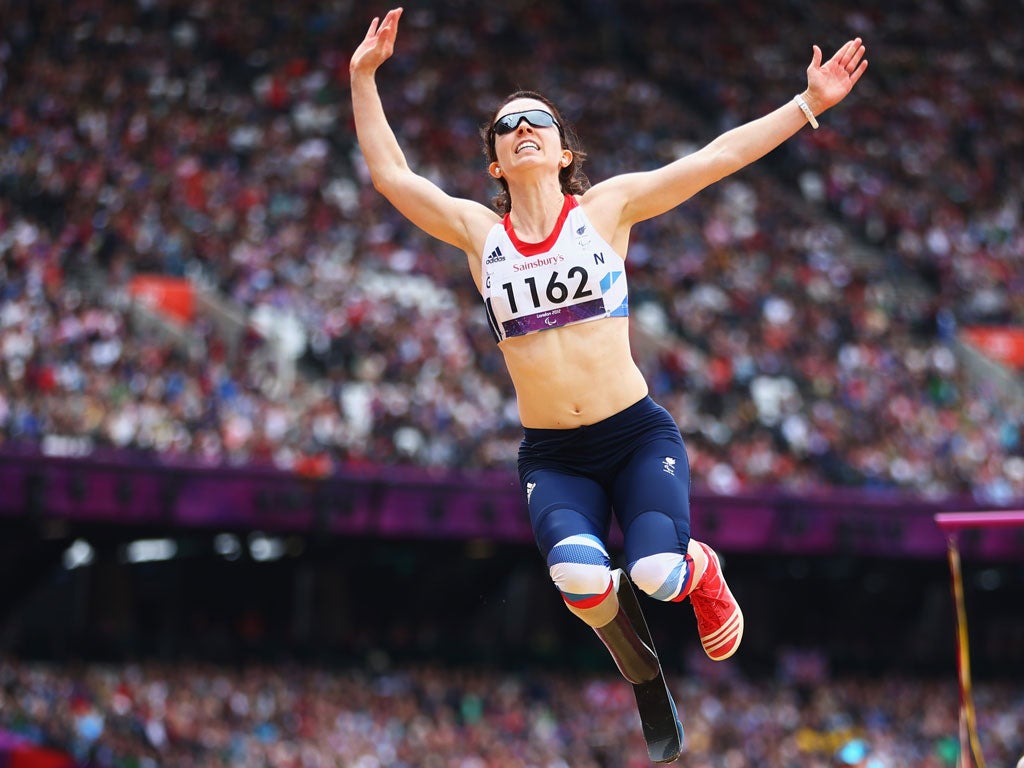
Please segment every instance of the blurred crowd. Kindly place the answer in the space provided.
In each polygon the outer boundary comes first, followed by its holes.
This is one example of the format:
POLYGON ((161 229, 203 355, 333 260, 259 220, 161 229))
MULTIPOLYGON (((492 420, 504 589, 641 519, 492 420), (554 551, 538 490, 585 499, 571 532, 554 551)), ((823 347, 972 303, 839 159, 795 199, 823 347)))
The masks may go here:
MULTIPOLYGON (((1024 324, 1024 228, 1020 227, 1024 172, 1024 80, 1015 51, 1024 46, 1024 11, 1019 4, 867 2, 856 7, 795 2, 780 10, 746 0, 736 4, 648 0, 554 4, 517 0, 496 8, 468 2, 425 3, 406 10, 395 56, 378 74, 384 103, 411 164, 453 194, 486 202, 496 190, 487 176, 478 130, 499 98, 521 86, 551 95, 582 136, 591 180, 669 162, 734 124, 774 108, 802 88, 812 42, 829 52, 854 34, 867 41, 871 68, 852 97, 763 162, 635 230, 629 258, 635 355, 686 437, 696 483, 723 494, 768 485, 800 491, 828 485, 896 487, 933 497, 966 493, 993 504, 1024 498, 1024 408, 989 381, 970 376, 952 344, 959 326, 978 323, 1024 324)), ((322 476, 343 462, 410 463, 434 467, 513 467, 520 435, 515 399, 461 255, 410 227, 370 186, 352 131, 347 90, 347 60, 376 10, 345 1, 228 4, 189 0, 0 2, 0 441, 72 456, 112 447, 213 464, 258 462, 322 476), (133 277, 147 272, 182 278, 244 319, 240 342, 203 311, 174 338, 138 318, 129 289, 133 277)))
MULTIPOLYGON (((621 677, 575 677, 542 672, 458 671, 429 666, 371 672, 281 667, 224 668, 193 664, 64 667, 8 661, 0 663, 0 728, 67 751, 89 768, 210 768, 228 766, 265 768, 639 768, 650 765, 631 688, 621 677)), ((953 768, 958 759, 958 694, 955 681, 927 682, 893 678, 882 680, 836 680, 815 686, 782 681, 711 683, 688 677, 671 679, 686 734, 685 763, 693 768, 870 766, 874 768, 953 768)), ((1005 682, 979 685, 973 694, 984 756, 991 766, 1012 766, 1024 748, 1019 724, 1024 716, 1024 696, 1005 682)))

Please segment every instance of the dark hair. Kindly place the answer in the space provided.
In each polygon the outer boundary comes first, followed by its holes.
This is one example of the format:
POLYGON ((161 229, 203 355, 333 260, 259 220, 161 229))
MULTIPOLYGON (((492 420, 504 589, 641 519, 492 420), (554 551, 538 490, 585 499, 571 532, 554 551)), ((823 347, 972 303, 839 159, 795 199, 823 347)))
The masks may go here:
MULTIPOLYGON (((559 171, 559 179, 563 194, 581 194, 589 188, 590 182, 581 169, 586 155, 574 130, 564 119, 551 101, 537 92, 526 90, 519 90, 506 97, 493 112, 489 121, 481 128, 480 133, 485 145, 484 150, 489 163, 497 161, 493 124, 501 110, 512 101, 520 99, 531 99, 543 102, 559 124, 559 132, 563 148, 571 151, 573 158, 571 163, 559 171)), ((496 180, 502 189, 490 200, 498 213, 503 215, 509 213, 511 205, 507 182, 502 176, 496 180)))

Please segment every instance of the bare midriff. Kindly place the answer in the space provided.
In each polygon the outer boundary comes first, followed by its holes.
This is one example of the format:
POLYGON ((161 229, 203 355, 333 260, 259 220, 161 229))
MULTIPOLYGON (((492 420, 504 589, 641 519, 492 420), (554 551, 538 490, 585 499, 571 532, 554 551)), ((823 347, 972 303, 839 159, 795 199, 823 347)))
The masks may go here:
POLYGON ((628 318, 605 318, 502 340, 499 346, 516 389, 520 418, 525 427, 543 429, 566 429, 597 423, 634 404, 647 395, 648 389, 645 379, 633 360, 630 348, 628 318))

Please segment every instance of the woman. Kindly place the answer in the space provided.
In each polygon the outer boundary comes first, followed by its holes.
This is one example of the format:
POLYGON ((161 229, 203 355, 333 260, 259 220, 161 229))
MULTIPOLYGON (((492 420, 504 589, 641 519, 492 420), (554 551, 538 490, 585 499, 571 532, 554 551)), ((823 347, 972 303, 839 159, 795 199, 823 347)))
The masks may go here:
POLYGON ((653 171, 619 175, 588 188, 580 169, 583 158, 572 133, 553 104, 535 92, 518 92, 498 107, 485 133, 491 174, 503 190, 495 200, 496 211, 477 202, 454 198, 411 170, 383 111, 374 73, 393 53, 402 8, 375 19, 349 62, 356 133, 375 187, 406 217, 430 235, 463 250, 515 388, 524 435, 519 454, 519 472, 536 540, 567 607, 595 630, 628 680, 637 684, 658 674, 657 660, 636 634, 620 607, 605 542, 613 513, 623 532, 627 575, 645 593, 664 602, 691 599, 703 648, 712 660, 724 660, 737 652, 743 632, 743 614, 723 578, 718 557, 710 547, 690 538, 689 465, 681 435, 670 415, 649 397, 647 383, 630 354, 624 261, 632 225, 675 208, 692 195, 768 153, 848 94, 868 66, 860 38, 847 42, 823 65, 821 50, 814 45, 806 91, 767 115, 727 132, 698 151, 653 171))

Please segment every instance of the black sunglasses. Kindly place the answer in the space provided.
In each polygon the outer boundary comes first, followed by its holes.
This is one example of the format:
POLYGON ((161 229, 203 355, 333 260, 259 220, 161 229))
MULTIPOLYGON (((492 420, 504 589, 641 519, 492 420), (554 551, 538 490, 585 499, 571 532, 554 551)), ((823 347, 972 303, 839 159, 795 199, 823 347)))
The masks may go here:
POLYGON ((510 113, 498 119, 492 127, 493 134, 500 136, 516 131, 522 120, 526 120, 528 124, 536 128, 557 127, 561 133, 561 127, 557 120, 548 112, 540 109, 534 109, 521 112, 510 113))

